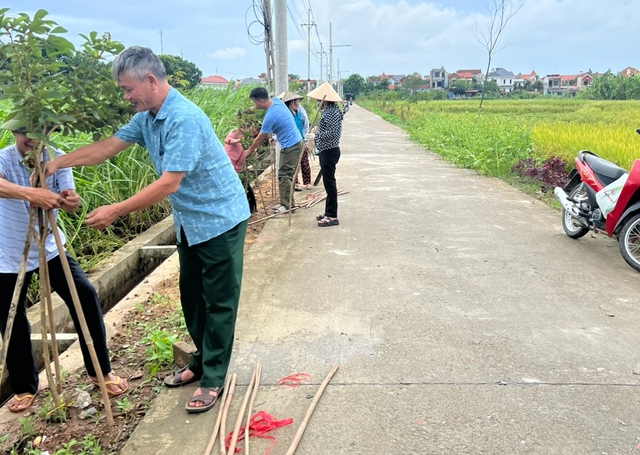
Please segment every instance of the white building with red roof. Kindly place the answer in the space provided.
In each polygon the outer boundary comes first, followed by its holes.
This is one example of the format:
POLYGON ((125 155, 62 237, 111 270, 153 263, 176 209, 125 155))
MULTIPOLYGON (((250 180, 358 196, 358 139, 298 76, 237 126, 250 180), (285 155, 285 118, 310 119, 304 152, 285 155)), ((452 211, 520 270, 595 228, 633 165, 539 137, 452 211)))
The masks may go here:
POLYGON ((207 87, 216 88, 220 88, 224 89, 229 85, 229 81, 222 77, 223 76, 214 75, 213 76, 201 77, 201 85, 207 87))

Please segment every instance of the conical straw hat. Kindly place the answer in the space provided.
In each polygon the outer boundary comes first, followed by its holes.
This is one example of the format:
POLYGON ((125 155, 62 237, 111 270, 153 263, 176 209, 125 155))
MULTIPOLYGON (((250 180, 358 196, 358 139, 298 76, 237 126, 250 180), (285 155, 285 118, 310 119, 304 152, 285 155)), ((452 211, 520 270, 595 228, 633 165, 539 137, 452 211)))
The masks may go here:
POLYGON ((289 101, 295 100, 298 99, 303 99, 303 96, 297 94, 290 91, 287 91, 280 94, 279 98, 285 103, 289 101))
POLYGON ((321 100, 324 98, 325 101, 334 102, 341 102, 342 100, 338 94, 328 82, 324 83, 307 94, 307 97, 319 100, 321 100))

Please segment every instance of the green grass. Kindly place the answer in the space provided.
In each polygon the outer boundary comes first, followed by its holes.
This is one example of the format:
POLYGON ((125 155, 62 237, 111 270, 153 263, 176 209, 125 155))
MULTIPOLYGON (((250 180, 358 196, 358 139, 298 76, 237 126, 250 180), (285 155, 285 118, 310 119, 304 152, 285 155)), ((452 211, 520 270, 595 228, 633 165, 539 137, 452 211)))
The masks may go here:
POLYGON ((484 174, 507 178, 511 176, 511 167, 522 158, 532 157, 542 160, 557 155, 570 165, 579 150, 589 150, 629 170, 640 149, 640 138, 634 132, 640 125, 640 101, 600 101, 541 99, 531 100, 489 100, 484 103, 482 111, 478 111, 478 100, 417 102, 359 101, 362 106, 375 112, 405 129, 413 140, 457 165, 474 169, 484 174))

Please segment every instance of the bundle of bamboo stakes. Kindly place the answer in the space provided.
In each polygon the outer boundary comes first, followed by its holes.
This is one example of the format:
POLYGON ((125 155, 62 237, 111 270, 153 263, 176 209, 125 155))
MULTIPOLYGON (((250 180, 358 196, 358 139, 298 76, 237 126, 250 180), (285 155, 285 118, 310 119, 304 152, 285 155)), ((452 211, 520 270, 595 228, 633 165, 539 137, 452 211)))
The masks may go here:
MULTIPOLYGON (((241 430, 241 425, 247 410, 244 431, 244 441, 245 455, 250 455, 249 441, 250 437, 249 431, 254 402, 259 388, 262 369, 261 365, 257 363, 246 391, 236 419, 228 451, 226 447, 225 439, 226 433, 226 423, 230 406, 235 390, 237 379, 236 373, 227 377, 224 386, 217 416, 209 443, 205 450, 204 455, 211 455, 216 443, 219 438, 219 455, 234 455, 241 430)), ((326 387, 339 368, 338 364, 334 364, 328 375, 318 389, 285 455, 293 455, 298 447, 310 419, 326 387)))
MULTIPOLYGON (((8 315, 0 358, 0 379, 4 374, 11 335, 22 288, 29 283, 25 283, 26 270, 32 240, 38 245, 39 257, 41 327, 44 363, 48 382, 53 400, 56 407, 63 406, 60 364, 55 334, 56 330, 53 316, 52 299, 52 289, 50 284, 45 244, 49 231, 53 234, 73 303, 98 381, 109 425, 114 424, 112 411, 103 373, 99 363, 91 335, 89 331, 67 259, 65 250, 57 226, 53 210, 45 210, 32 206, 29 211, 29 221, 21 261, 8 315), (48 347, 47 332, 51 335, 52 351, 55 373, 51 371, 51 361, 48 347), (38 230, 33 229, 38 218, 38 230)), ((32 186, 47 188, 44 176, 43 162, 39 160, 45 153, 44 144, 40 142, 34 163, 34 173, 35 177, 32 181, 32 186)))
MULTIPOLYGON (((295 207, 296 209, 301 208, 310 208, 318 204, 326 199, 327 195, 324 190, 317 190, 319 191, 305 195, 302 201, 298 200, 295 207)), ((289 214, 289 210, 284 212, 275 214, 258 219, 247 224, 251 225, 266 221, 270 219, 275 218, 279 216, 289 214)), ((338 189, 338 196, 342 195, 349 194, 349 191, 345 191, 341 189, 338 189)))

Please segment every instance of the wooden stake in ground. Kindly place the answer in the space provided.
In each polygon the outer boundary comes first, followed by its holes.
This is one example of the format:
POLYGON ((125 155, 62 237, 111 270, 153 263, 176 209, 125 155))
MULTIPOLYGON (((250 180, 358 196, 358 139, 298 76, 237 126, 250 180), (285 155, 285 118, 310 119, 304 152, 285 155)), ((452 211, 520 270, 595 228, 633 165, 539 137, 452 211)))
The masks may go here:
POLYGON ((213 431, 208 445, 203 455, 210 455, 217 439, 218 431, 220 427, 224 405, 226 400, 230 382, 232 376, 228 375, 225 382, 222 394, 219 401, 219 409, 213 431))
POLYGON ((293 455, 303 435, 307 425, 321 396, 329 382, 337 371, 339 366, 336 362, 316 393, 312 402, 300 426, 297 431, 291 444, 285 455, 293 455))
MULTIPOLYGON (((234 455, 240 429, 246 408, 248 402, 252 392, 255 383, 257 370, 255 368, 249 383, 240 408, 238 414, 233 431, 229 449, 226 455, 234 455)), ((249 435, 248 434, 248 426, 245 430, 245 439, 248 439, 249 435)))
POLYGON ((249 446, 250 432, 249 434, 251 417, 252 417, 253 406, 258 390, 260 382, 261 374, 261 365, 257 362, 255 373, 255 383, 253 388, 248 410, 245 428, 245 455, 250 455, 249 446))
POLYGON ((52 211, 48 210, 47 214, 55 240, 69 289, 81 328, 84 339, 91 358, 94 369, 100 388, 108 422, 111 426, 114 423, 111 405, 102 370, 99 362, 97 356, 91 335, 89 331, 72 275, 69 266, 64 248, 58 231, 55 218, 52 211))
MULTIPOLYGON (((40 315, 41 317, 40 326, 42 338, 44 365, 53 400, 56 407, 60 406, 62 403, 60 396, 60 380, 59 371, 57 368, 55 379, 51 369, 51 362, 47 337, 47 305, 45 300, 47 293, 48 275, 46 251, 47 225, 43 212, 40 208, 38 211, 39 238, 37 242, 38 248, 40 278, 39 282, 40 286, 40 315)), ((55 336, 55 325, 51 329, 51 342, 54 347, 56 343, 55 336)), ((59 365, 57 351, 52 353, 58 367, 59 365)))

